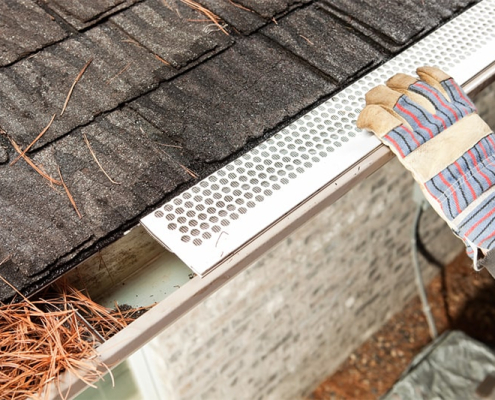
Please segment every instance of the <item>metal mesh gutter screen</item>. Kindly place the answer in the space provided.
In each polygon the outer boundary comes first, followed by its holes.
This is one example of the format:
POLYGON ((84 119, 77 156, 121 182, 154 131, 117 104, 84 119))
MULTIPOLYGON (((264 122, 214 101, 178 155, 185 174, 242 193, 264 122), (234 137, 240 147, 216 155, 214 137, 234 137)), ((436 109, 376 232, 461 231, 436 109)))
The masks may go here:
POLYGON ((206 274, 217 264, 260 232, 282 217, 301 202, 326 185, 379 146, 379 142, 373 136, 356 128, 355 121, 364 104, 364 94, 373 87, 384 82, 392 75, 399 72, 414 74, 416 67, 423 65, 436 65, 452 75, 461 85, 495 60, 495 0, 484 0, 401 54, 361 79, 238 159, 222 168, 147 216, 141 221, 150 234, 181 259, 200 276, 206 274))

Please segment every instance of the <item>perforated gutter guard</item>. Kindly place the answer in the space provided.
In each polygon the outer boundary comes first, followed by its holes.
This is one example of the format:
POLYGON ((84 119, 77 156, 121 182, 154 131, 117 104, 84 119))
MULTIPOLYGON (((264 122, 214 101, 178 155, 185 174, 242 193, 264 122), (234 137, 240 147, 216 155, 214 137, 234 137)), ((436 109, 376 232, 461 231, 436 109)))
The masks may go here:
MULTIPOLYGON (((101 359, 106 365, 115 366, 145 344, 166 327, 232 278, 274 244, 322 209, 336 200, 392 158, 391 152, 369 134, 355 129, 354 122, 364 103, 363 96, 366 91, 398 72, 413 73, 416 67, 424 64, 437 65, 455 77, 471 95, 495 74, 495 29, 491 24, 495 19, 495 0, 484 0, 409 49, 340 93, 244 156, 223 168, 151 214, 142 221, 151 234, 205 277, 196 277, 98 348, 101 359), (169 224, 175 224, 175 229, 169 229, 169 224)), ((78 377, 67 375, 61 387, 72 396, 86 388, 85 384, 78 377)), ((51 399, 60 399, 57 391, 53 390, 51 399)))
MULTIPOLYGON (((422 65, 436 65, 452 75, 458 82, 463 83, 492 62, 495 51, 495 32, 493 26, 495 19, 495 1, 485 0, 393 59, 316 108, 257 147, 211 175, 144 218, 141 222, 151 235, 177 256, 196 273, 203 276, 249 241, 276 221, 284 217, 289 218, 290 211, 332 182, 338 187, 337 177, 380 148, 380 143, 375 137, 356 128, 355 121, 364 104, 364 94, 373 87, 384 82, 395 73, 402 72, 415 75, 415 68, 422 65)), ((387 157, 382 148, 377 157, 387 157)))

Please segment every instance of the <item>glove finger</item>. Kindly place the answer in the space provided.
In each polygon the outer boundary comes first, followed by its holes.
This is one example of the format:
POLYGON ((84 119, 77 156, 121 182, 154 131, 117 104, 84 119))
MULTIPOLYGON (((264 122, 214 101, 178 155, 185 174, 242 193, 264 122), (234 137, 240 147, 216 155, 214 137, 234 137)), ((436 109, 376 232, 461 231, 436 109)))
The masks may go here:
POLYGON ((402 125, 402 121, 395 116, 388 110, 376 104, 372 104, 365 107, 358 116, 357 123, 358 128, 368 130, 374 132, 380 139, 398 126, 402 125))
POLYGON ((393 108, 402 95, 402 94, 393 90, 386 86, 382 85, 378 85, 365 94, 366 105, 374 104, 383 106, 389 109, 393 109, 393 108))
POLYGON ((410 86, 414 84, 419 80, 411 76, 406 74, 399 73, 389 78, 386 83, 387 87, 388 87, 399 92, 404 93, 408 91, 410 86))
POLYGON ((434 66, 421 66, 423 67, 418 67, 416 71, 418 75, 423 79, 422 75, 427 75, 439 83, 445 80, 451 79, 451 76, 449 75, 439 68, 434 66))
MULTIPOLYGON (((450 103, 439 90, 424 81, 420 81, 410 76, 403 74, 398 74, 387 80, 387 86, 399 92, 403 93, 414 103, 430 114, 430 117, 424 116, 429 120, 433 122, 440 128, 446 129, 449 126, 458 121, 460 117, 469 113, 464 107, 464 111, 455 104, 450 103)), ((434 76, 438 78, 448 76, 441 71, 434 76)), ((439 87, 440 83, 437 82, 434 84, 439 87)), ((424 73, 419 70, 424 78, 424 73)), ((431 68, 425 67, 426 71, 431 68)), ((439 70, 434 68, 434 72, 439 70)), ((410 124, 415 128, 413 123, 410 124)), ((433 82, 431 77, 430 82, 433 82)), ((430 130, 434 128, 430 127, 430 130)))
POLYGON ((415 78, 405 74, 399 73, 390 78, 386 83, 387 87, 392 89, 409 97, 411 100, 420 105, 430 113, 435 115, 436 111, 435 107, 430 100, 426 98, 422 95, 418 94, 414 91, 414 86, 419 81, 415 78))
POLYGON ((448 74, 435 67, 429 67, 425 66, 417 69, 418 75, 422 78, 429 79, 433 82, 436 81, 448 96, 451 102, 458 104, 458 109, 464 116, 471 113, 476 112, 476 108, 464 91, 448 74))
POLYGON ((412 85, 410 89, 427 98, 433 103, 436 109, 436 116, 441 119, 445 127, 450 126, 469 114, 473 113, 475 109, 465 94, 449 76, 437 68, 429 67, 422 67, 417 70, 422 80, 417 82, 413 87, 412 85), (437 79, 445 79, 440 81, 437 79))
POLYGON ((376 105, 380 106, 386 110, 403 124, 404 124, 411 128, 409 124, 395 109, 396 104, 402 96, 402 94, 391 89, 383 85, 379 85, 368 92, 365 96, 366 104, 369 105, 376 105))
POLYGON ((442 82, 452 78, 447 74, 438 68, 427 66, 423 67, 419 67, 416 71, 421 80, 427 83, 431 86, 437 90, 451 103, 452 100, 443 86, 442 82))
POLYGON ((422 141, 414 135, 414 133, 388 110, 378 105, 367 105, 360 114, 357 121, 357 126, 362 129, 366 129, 374 132, 398 157, 403 158, 405 157, 421 145, 422 141))
POLYGON ((425 141, 433 137, 447 127, 444 119, 427 111, 422 105, 415 102, 410 98, 386 86, 381 85, 376 87, 368 92, 366 96, 366 102, 368 105, 373 104, 381 105, 389 112, 401 121, 411 131, 418 137, 420 141, 425 141))

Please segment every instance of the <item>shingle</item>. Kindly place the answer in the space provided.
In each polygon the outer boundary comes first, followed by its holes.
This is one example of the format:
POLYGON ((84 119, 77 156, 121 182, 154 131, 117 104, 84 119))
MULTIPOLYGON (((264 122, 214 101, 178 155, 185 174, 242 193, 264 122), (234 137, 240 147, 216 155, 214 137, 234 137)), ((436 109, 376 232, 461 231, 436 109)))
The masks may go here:
POLYGON ((405 0, 400 2, 391 0, 384 1, 374 0, 358 0, 354 1, 336 0, 320 0, 320 6, 337 17, 342 21, 376 42, 383 47, 391 52, 397 52, 406 45, 417 39, 433 29, 438 28, 440 24, 458 12, 464 9, 470 4, 478 2, 479 0, 405 0))
POLYGON ((140 0, 49 0, 46 4, 74 27, 79 30, 87 28, 104 18, 120 10, 124 9, 140 0))
POLYGON ((56 22, 52 21, 49 15, 35 3, 29 0, 4 0, 0 2, 0 66, 6 65, 15 61, 26 55, 47 45, 63 39, 68 35, 56 22))
POLYGON ((419 9, 424 9, 428 15, 430 15, 432 22, 432 27, 434 26, 434 22, 443 19, 449 18, 455 13, 466 8, 468 5, 473 4, 480 0, 405 0, 404 2, 413 6, 419 9))
POLYGON ((3 147, 0 147, 0 164, 3 164, 9 161, 8 155, 6 151, 3 147))
POLYGON ((256 30, 265 25, 267 21, 255 12, 232 1, 226 0, 198 0, 198 2, 213 12, 238 31, 246 35, 253 33, 256 30))
POLYGON ((339 23, 328 13, 317 6, 312 6, 295 11, 288 16, 280 20, 277 25, 272 24, 263 29, 262 33, 275 40, 283 46, 307 61, 339 82, 343 82, 352 78, 361 71, 377 63, 383 59, 383 54, 377 50, 349 27, 339 23))
MULTIPOLYGON (((0 166, 0 184, 2 188, 0 195, 0 206, 2 211, 0 215, 0 258, 9 255, 21 274, 27 276, 38 272, 72 250, 88 240, 91 236, 91 231, 79 222, 73 210, 66 206, 67 198, 64 199, 62 191, 54 190, 47 181, 42 178, 23 162, 18 162, 15 166, 5 165, 0 166)), ((12 282, 16 287, 18 282, 12 282)))
MULTIPOLYGON (((13 282, 16 288, 20 288, 17 290, 22 290, 22 288, 29 286, 30 280, 20 273, 19 269, 15 263, 11 259, 7 259, 3 258, 4 262, 0 266, 0 275, 9 283, 13 282)), ((0 284, 0 298, 4 302, 9 299, 14 297, 17 293, 9 286, 5 282, 1 281, 0 284)), ((0 249, 1 252, 1 246, 0 249)))
MULTIPOLYGON (((161 133, 129 109, 122 111, 115 111, 96 123, 91 124, 74 132, 53 145, 54 159, 62 168, 62 172, 67 175, 65 180, 77 202, 85 223, 91 230, 95 236, 102 236, 119 227, 126 221, 134 218, 147 207, 156 203, 179 184, 191 179, 176 158, 172 156, 170 151, 161 148, 155 138, 161 133), (118 184, 112 183, 95 162, 84 139, 85 134, 94 153, 107 174, 118 184)), ((44 165, 48 165, 48 161, 40 160, 44 165)))
POLYGON ((50 3, 55 4, 66 12, 71 14, 77 18, 82 22, 87 22, 104 13, 110 10, 116 6, 124 2, 124 0, 52 0, 50 3))
POLYGON ((198 20, 205 20, 205 16, 200 13, 181 3, 176 10, 167 7, 162 0, 148 0, 121 13, 110 19, 138 42, 171 64, 174 68, 181 68, 207 54, 212 55, 224 49, 232 43, 232 38, 219 30, 220 29, 210 22, 198 22, 198 20))
POLYGON ((273 43, 259 35, 253 35, 247 39, 243 39, 223 53, 194 69, 194 73, 188 73, 180 76, 173 81, 164 83, 155 91, 134 101, 129 105, 165 132, 199 160, 208 162, 225 158, 243 147, 248 140, 262 135, 332 91, 335 87, 329 81, 296 59, 273 43))
POLYGON ((402 45, 409 42, 423 31, 425 27, 430 25, 429 18, 431 17, 423 10, 406 3, 393 0, 324 0, 324 3, 341 11, 349 18, 358 19, 361 23, 371 27, 397 44, 402 45))
POLYGON ((268 1, 264 0, 236 0, 235 2, 240 5, 245 7, 257 13, 263 17, 268 19, 272 19, 274 17, 302 4, 311 2, 311 0, 272 0, 268 1))
POLYGON ((78 218, 63 189, 55 189, 21 160, 13 166, 7 165, 0 166, 0 207, 2 211, 0 215, 0 257, 8 253, 24 277, 29 277, 34 282, 47 267, 53 270, 58 266, 68 263, 83 249, 94 244, 139 215, 148 207, 152 206, 178 185, 191 179, 173 156, 160 150, 159 146, 147 135, 161 136, 159 132, 130 110, 112 112, 104 118, 76 131, 37 153, 32 159, 50 175, 58 178, 57 165, 60 169, 83 218, 78 218), (107 173, 117 184, 110 182, 95 162, 83 138, 83 133, 87 137, 96 156, 107 173))
POLYGON ((172 68, 155 59, 153 55, 143 48, 130 41, 129 37, 110 24, 104 24, 90 30, 84 34, 60 43, 0 71, 0 97, 2 101, 0 108, 0 127, 12 135, 19 144, 26 145, 32 141, 48 122, 53 114, 58 114, 52 126, 35 148, 67 133, 79 125, 90 122, 96 115, 114 108, 123 102, 150 90, 162 79, 177 74, 172 68), (59 115, 70 88, 82 68, 90 58, 95 58, 76 86, 64 115, 59 115))
POLYGON ((342 11, 341 11, 322 2, 317 3, 320 8, 326 11, 337 19, 342 24, 348 26, 350 30, 357 32, 378 44, 382 48, 391 53, 395 53, 405 46, 404 45, 400 45, 368 26, 355 19, 350 17, 342 11))

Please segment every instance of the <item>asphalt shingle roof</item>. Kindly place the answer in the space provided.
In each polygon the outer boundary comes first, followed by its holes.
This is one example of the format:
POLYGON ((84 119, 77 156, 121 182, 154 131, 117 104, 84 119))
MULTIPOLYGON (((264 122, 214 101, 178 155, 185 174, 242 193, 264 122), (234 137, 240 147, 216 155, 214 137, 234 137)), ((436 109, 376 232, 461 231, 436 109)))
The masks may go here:
MULTIPOLYGON (((0 137, 0 260, 9 255, 10 259, 0 267, 0 274, 27 294, 58 276, 103 246, 119 237, 144 214, 276 131, 295 117, 331 95, 476 1, 368 0, 273 0, 197 0, 219 17, 228 36, 202 14, 178 0, 50 0, 40 3, 33 0, 6 0, 0 3, 0 128, 4 132, 0 137), (50 183, 23 160, 10 164, 17 156, 13 141, 23 149, 47 126, 53 114, 56 118, 46 133, 27 154, 43 172, 58 180, 58 168, 82 216, 78 217, 63 188, 50 183), (75 87, 64 115, 60 114, 68 93, 76 77, 90 59, 90 64, 75 87), (108 177, 96 163, 95 155, 108 177)), ((0 299, 7 299, 13 292, 4 284, 0 289, 0 299)))

